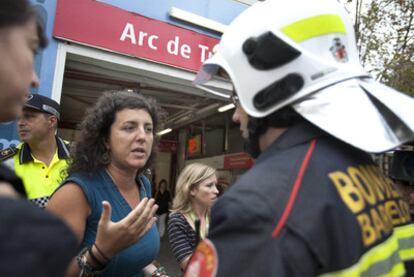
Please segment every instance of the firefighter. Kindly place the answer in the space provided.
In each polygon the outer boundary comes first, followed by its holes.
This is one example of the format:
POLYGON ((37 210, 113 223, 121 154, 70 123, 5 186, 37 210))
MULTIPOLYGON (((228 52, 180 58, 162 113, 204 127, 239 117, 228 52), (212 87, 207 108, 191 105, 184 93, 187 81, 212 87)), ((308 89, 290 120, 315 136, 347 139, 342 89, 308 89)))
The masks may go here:
POLYGON ((198 87, 215 94, 232 99, 236 107, 232 120, 239 124, 243 137, 247 139, 253 156, 257 158, 255 165, 234 184, 212 207, 209 237, 199 244, 186 270, 185 276, 398 276, 411 274, 405 269, 414 257, 414 226, 411 222, 406 203, 401 200, 391 180, 385 177, 373 161, 369 153, 379 153, 396 147, 414 138, 413 99, 374 81, 363 69, 359 62, 352 24, 344 8, 335 0, 270 0, 254 4, 234 20, 224 33, 215 54, 205 62, 194 82, 198 87), (229 77, 235 91, 230 95, 214 89, 215 83, 210 81, 216 75, 222 78, 229 77))

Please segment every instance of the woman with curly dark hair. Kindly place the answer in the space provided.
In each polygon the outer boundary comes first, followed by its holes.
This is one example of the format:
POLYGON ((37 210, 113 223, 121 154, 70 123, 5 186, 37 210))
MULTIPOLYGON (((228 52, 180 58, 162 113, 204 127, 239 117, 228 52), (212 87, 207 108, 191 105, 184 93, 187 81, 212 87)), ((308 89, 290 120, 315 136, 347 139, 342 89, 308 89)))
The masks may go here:
POLYGON ((140 95, 127 92, 109 92, 103 94, 95 105, 88 113, 81 125, 80 135, 76 141, 72 153, 73 161, 68 170, 69 176, 51 198, 47 209, 61 217, 72 227, 80 242, 80 252, 70 269, 70 275, 81 274, 99 273, 103 276, 150 276, 161 271, 151 264, 159 252, 159 236, 155 226, 157 206, 151 198, 151 186, 147 178, 141 173, 147 168, 153 156, 155 132, 158 124, 158 116, 156 104, 140 95))

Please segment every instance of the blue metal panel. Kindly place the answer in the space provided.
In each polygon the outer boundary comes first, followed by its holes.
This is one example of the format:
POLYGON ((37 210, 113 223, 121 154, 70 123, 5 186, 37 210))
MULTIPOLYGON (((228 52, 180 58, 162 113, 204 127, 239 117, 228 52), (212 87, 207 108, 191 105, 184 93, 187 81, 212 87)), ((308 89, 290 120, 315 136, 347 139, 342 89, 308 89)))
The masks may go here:
POLYGON ((214 20, 223 24, 227 25, 239 14, 249 6, 232 0, 163 0, 142 0, 138 1, 130 0, 98 0, 98 1, 121 8, 122 9, 137 13, 141 15, 176 25, 215 37, 219 37, 217 33, 202 29, 188 23, 182 22, 176 19, 169 17, 169 10, 174 7, 214 20))

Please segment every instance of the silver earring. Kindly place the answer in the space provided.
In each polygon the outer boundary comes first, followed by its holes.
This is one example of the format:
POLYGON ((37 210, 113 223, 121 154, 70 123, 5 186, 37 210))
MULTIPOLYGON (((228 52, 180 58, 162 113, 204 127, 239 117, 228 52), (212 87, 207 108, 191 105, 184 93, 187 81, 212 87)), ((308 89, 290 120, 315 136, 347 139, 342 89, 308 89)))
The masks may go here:
POLYGON ((108 164, 110 163, 110 159, 109 150, 105 151, 102 155, 102 161, 104 164, 108 164))

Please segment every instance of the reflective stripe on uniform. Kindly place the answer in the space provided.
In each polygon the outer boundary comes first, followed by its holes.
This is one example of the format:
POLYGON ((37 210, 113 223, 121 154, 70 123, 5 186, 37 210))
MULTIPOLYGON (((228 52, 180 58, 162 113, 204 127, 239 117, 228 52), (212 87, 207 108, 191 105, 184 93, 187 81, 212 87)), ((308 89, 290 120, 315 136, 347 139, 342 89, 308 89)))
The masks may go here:
POLYGON ((295 22, 282 28, 281 31, 289 37, 296 42, 300 42, 316 37, 328 34, 335 33, 341 33, 345 34, 347 33, 345 25, 340 16, 328 14, 326 15, 321 15, 308 18, 295 22))
POLYGON ((46 196, 44 197, 42 197, 30 199, 30 201, 36 205, 37 206, 41 208, 45 208, 47 205, 50 197, 46 196))
POLYGON ((61 161, 58 157, 56 152, 53 157, 52 160, 48 166, 39 160, 35 159, 31 162, 20 164, 19 161, 19 157, 16 155, 14 158, 14 162, 15 172, 23 181, 27 194, 28 199, 33 199, 45 197, 49 197, 56 189, 64 178, 67 176, 65 171, 68 166, 68 160, 62 159, 61 161))
POLYGON ((399 246, 400 250, 400 256, 403 261, 414 260, 414 224, 409 224, 402 226, 396 227, 395 226, 394 231, 398 239, 399 246))
POLYGON ((343 277, 356 276, 384 276, 382 277, 391 276, 402 276, 405 274, 405 270, 403 262, 400 257, 399 248, 399 242, 395 231, 387 240, 371 249, 362 256, 357 263, 350 267, 342 270, 321 275, 325 277, 330 276, 339 276, 343 277))

